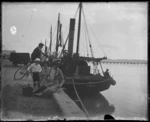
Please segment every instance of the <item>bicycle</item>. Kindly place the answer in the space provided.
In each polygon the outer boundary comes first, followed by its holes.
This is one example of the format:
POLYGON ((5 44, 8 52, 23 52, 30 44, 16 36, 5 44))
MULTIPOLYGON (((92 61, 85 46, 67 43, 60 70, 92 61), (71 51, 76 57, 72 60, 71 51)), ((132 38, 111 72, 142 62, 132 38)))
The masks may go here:
POLYGON ((28 74, 27 69, 31 64, 26 64, 28 65, 18 68, 14 75, 14 80, 20 80, 24 77, 26 76, 27 77, 31 74, 32 77, 32 73, 30 71, 28 74))
MULTIPOLYGON (((20 80, 24 78, 25 77, 27 77, 31 74, 32 77, 32 72, 30 71, 29 73, 27 70, 29 66, 34 62, 30 61, 27 65, 22 67, 18 68, 14 75, 14 80, 20 80)), ((42 63, 46 61, 44 60, 40 62, 40 63, 42 67, 42 63)), ((41 74, 40 77, 41 81, 43 77, 41 74)))

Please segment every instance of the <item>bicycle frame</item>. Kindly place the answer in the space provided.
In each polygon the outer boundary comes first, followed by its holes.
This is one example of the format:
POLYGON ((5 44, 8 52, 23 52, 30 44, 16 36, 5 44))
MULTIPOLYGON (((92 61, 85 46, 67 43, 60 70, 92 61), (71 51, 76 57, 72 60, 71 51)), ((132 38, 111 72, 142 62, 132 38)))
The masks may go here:
MULTIPOLYGON (((25 66, 18 68, 14 75, 14 80, 20 80, 26 76, 27 78, 31 73, 31 77, 32 77, 32 73, 33 72, 29 71, 29 75, 27 71, 28 67, 33 63, 31 62, 29 63, 25 66), (21 76, 16 76, 19 75, 21 76)), ((41 65, 44 61, 41 61, 40 64, 41 65)), ((43 75, 39 75, 41 76, 41 81, 43 76, 43 75)))

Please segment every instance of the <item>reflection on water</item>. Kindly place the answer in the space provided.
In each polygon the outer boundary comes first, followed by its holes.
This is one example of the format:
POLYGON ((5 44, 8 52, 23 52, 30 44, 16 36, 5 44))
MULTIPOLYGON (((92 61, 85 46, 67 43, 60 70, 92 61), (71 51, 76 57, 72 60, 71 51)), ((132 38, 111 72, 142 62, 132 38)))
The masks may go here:
MULTIPOLYGON (((147 79, 147 65, 142 65, 118 64, 103 64, 103 67, 104 71, 107 67, 109 69, 111 74, 116 81, 117 82, 115 86, 111 86, 108 90, 104 91, 103 91, 99 94, 90 96, 86 94, 86 95, 83 96, 79 95, 88 112, 90 116, 102 116, 105 114, 109 114, 113 115, 115 119, 132 120, 147 120, 147 116, 148 116, 147 112, 148 104, 148 97, 147 93, 148 89, 147 84, 148 80, 147 79)), ((72 97, 73 101, 77 99, 74 94, 74 97, 72 97)), ((75 102, 81 107, 80 103, 77 101, 75 102)))
POLYGON ((102 93, 106 98, 108 101, 112 101, 110 102, 115 105, 115 111, 113 114, 116 119, 134 120, 146 120, 147 118, 147 89, 147 81, 148 83, 147 76, 147 65, 135 64, 137 65, 129 64, 103 64, 104 69, 109 68, 111 73, 114 77, 117 83, 115 86, 111 86, 108 90, 102 92, 102 93))
MULTIPOLYGON (((115 110, 115 106, 113 104, 109 103, 109 102, 102 94, 98 93, 99 94, 89 95, 79 95, 81 100, 82 100, 82 102, 84 105, 90 117, 100 116, 104 116, 106 114, 112 114, 115 110)), ((82 108, 81 104, 77 98, 78 97, 72 96, 70 96, 83 111, 85 111, 82 108)))
MULTIPOLYGON (((115 110, 115 106, 113 104, 109 103, 107 99, 101 94, 94 94, 96 95, 86 96, 80 96, 80 97, 82 101, 90 116, 98 116, 106 114, 112 114, 115 110)), ((80 107, 81 109, 81 106, 79 102, 78 103, 78 104, 80 107)))

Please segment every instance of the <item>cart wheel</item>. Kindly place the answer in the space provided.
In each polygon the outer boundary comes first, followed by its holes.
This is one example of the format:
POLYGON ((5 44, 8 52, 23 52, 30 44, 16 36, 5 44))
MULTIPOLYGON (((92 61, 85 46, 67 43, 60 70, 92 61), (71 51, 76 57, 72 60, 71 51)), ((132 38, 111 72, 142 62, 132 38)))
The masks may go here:
POLYGON ((27 71, 26 68, 27 67, 22 67, 18 69, 17 70, 14 75, 14 80, 20 80, 25 76, 27 71))

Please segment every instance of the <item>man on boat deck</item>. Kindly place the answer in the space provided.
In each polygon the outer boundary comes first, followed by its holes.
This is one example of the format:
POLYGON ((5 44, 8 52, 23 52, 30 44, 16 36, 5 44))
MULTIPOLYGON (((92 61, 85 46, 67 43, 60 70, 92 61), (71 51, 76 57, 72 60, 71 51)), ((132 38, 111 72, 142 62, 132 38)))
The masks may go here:
POLYGON ((104 77, 110 77, 109 70, 107 68, 106 71, 104 73, 104 77))
POLYGON ((64 77, 62 72, 58 67, 61 61, 60 59, 53 59, 52 62, 52 67, 51 67, 48 75, 45 79, 46 81, 41 88, 34 92, 33 94, 36 95, 40 96, 43 95, 50 93, 52 93, 56 92, 61 88, 64 83, 64 77))
POLYGON ((42 52, 42 49, 44 45, 43 43, 39 43, 38 47, 35 48, 31 55, 32 62, 33 61, 37 58, 39 58, 41 60, 42 53, 44 56, 48 56, 42 52))

